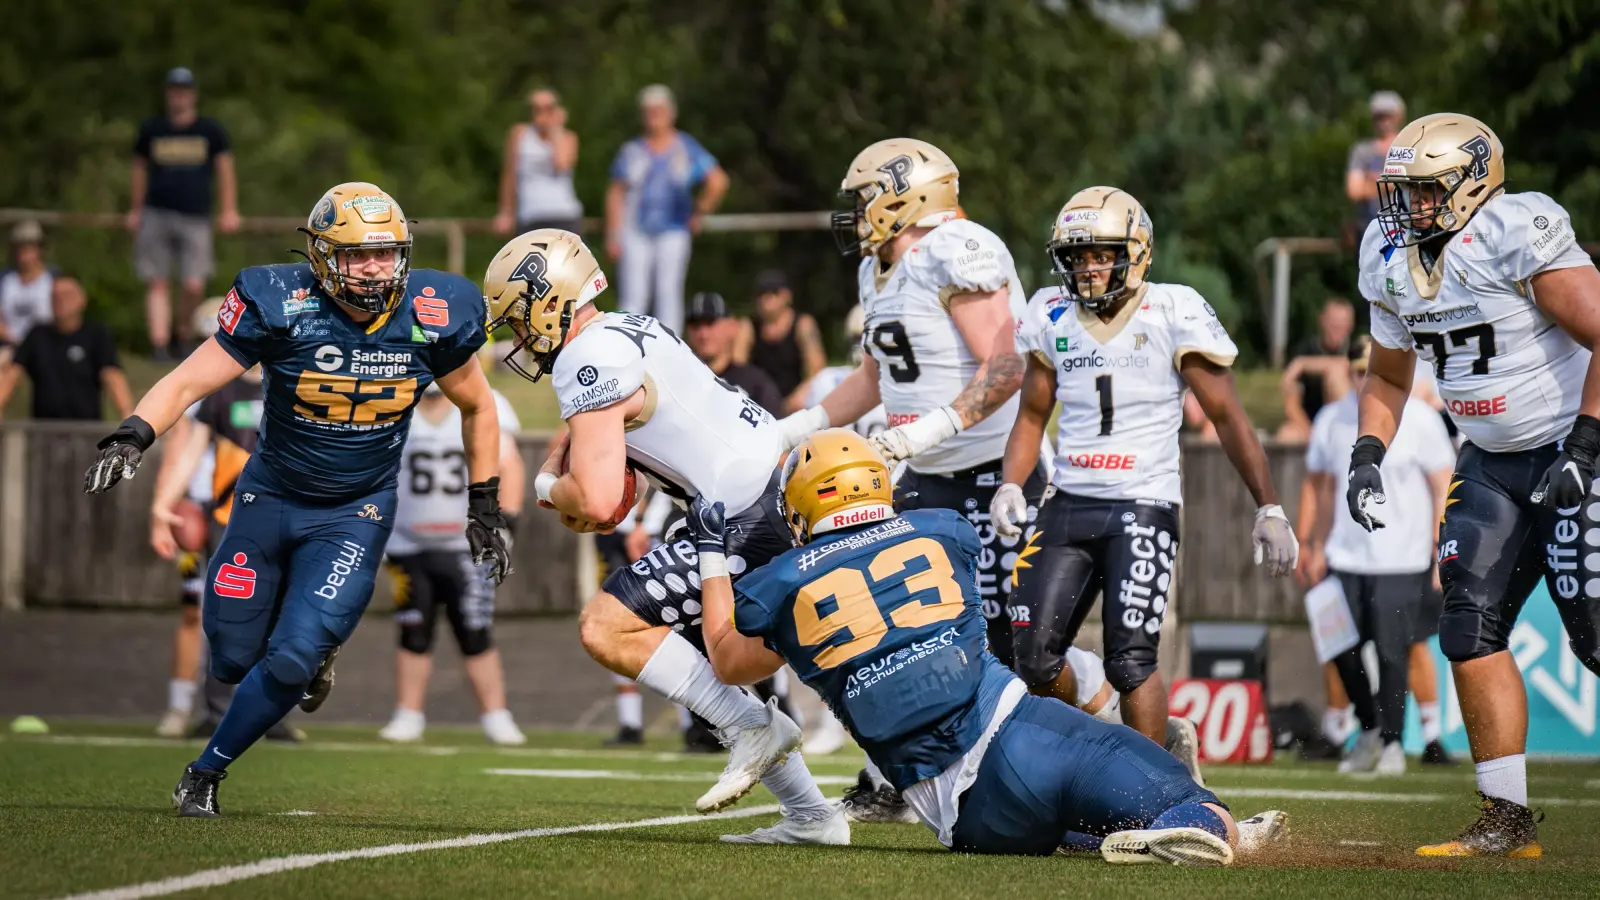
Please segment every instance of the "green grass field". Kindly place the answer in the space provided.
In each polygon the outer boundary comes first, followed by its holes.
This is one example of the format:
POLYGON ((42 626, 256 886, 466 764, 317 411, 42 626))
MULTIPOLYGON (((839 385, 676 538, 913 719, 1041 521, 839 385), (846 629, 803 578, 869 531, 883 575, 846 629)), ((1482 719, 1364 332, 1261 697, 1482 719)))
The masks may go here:
MULTIPOLYGON (((53 897, 100 891, 107 897, 163 896, 207 887, 222 897, 605 897, 762 898, 858 896, 882 899, 991 896, 1184 898, 1289 897, 1600 897, 1600 765, 1535 764, 1531 791, 1549 816, 1543 826, 1544 860, 1418 860, 1414 845, 1450 836, 1474 817, 1469 766, 1380 781, 1339 778, 1327 766, 1212 767, 1212 787, 1240 813, 1276 806, 1291 812, 1294 836, 1285 854, 1222 871, 1108 866, 1096 858, 985 858, 950 855, 920 826, 855 826, 851 848, 734 847, 718 843, 717 836, 773 822, 773 798, 760 789, 722 819, 693 816, 693 801, 720 771, 722 758, 680 755, 665 740, 634 752, 601 750, 594 735, 534 734, 530 748, 491 749, 474 733, 431 730, 427 745, 394 748, 377 742, 371 730, 319 727, 303 747, 256 747, 222 786, 222 821, 177 819, 168 805, 170 787, 200 744, 159 741, 141 727, 68 723, 47 736, 5 736, 0 745, 0 897, 53 897)), ((830 797, 852 780, 859 758, 847 752, 809 760, 830 797)))

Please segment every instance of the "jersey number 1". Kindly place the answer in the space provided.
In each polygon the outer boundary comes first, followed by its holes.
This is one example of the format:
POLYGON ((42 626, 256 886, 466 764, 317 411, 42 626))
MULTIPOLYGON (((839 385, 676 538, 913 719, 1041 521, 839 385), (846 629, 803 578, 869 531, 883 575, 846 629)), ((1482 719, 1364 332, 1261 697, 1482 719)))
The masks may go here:
POLYGON ((1100 436, 1107 436, 1112 433, 1114 414, 1114 404, 1112 386, 1112 377, 1109 373, 1095 377, 1095 386, 1098 394, 1101 417, 1100 422, 1100 436))
POLYGON ((954 569, 942 544, 932 538, 920 537, 889 547, 874 556, 865 573, 854 567, 839 567, 799 589, 794 611, 798 641, 807 647, 818 648, 813 661, 821 669, 832 669, 877 646, 887 633, 889 625, 866 578, 869 573, 881 594, 897 585, 885 582, 904 572, 909 562, 922 558, 928 567, 901 577, 909 599, 923 590, 936 589, 936 597, 904 603, 891 611, 888 618, 897 627, 912 628, 957 617, 965 606, 964 594, 954 577, 954 569), (829 644, 835 637, 848 631, 849 641, 829 644))

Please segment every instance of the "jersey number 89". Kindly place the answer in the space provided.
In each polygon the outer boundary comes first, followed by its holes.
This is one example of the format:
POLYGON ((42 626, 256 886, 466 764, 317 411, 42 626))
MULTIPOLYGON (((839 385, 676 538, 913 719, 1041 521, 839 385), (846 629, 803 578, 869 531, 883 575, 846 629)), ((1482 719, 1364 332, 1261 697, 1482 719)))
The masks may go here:
POLYGON ((944 547, 935 539, 920 537, 889 547, 874 556, 865 573, 854 567, 840 567, 805 585, 798 593, 794 613, 799 643, 820 648, 813 661, 821 669, 832 669, 877 646, 887 634, 890 622, 897 627, 913 628, 957 617, 965 607, 965 598, 944 547), (873 593, 883 594, 902 584, 907 592, 906 601, 892 610, 887 622, 873 593), (926 568, 906 574, 907 564, 916 559, 925 560, 926 568), (916 594, 928 590, 937 591, 934 596, 917 599, 916 594), (848 640, 835 643, 835 638, 848 632, 848 640))

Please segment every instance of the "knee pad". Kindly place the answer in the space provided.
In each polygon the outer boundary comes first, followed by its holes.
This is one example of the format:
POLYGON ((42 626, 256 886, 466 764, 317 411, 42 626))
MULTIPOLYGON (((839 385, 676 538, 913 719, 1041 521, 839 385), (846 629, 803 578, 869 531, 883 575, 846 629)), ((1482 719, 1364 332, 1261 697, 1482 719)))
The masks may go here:
POLYGON ((1442 654, 1451 662, 1464 662, 1483 657, 1508 649, 1508 638, 1487 628, 1482 611, 1468 605, 1458 605, 1452 609, 1448 608, 1440 618, 1439 642, 1442 654))
POLYGON ((226 657, 213 646, 210 655, 208 667, 209 674, 218 681, 225 684, 236 685, 240 683, 252 668, 253 664, 234 660, 226 657))
POLYGON ((266 673, 275 680, 285 685, 303 687, 309 684, 322 662, 322 655, 310 640, 299 636, 294 636, 269 649, 263 661, 266 667, 266 673))
POLYGON ((1125 656, 1107 657, 1104 662, 1105 676, 1115 690, 1123 694, 1130 693, 1148 680, 1158 669, 1155 658, 1145 659, 1125 656))
POLYGON ((459 648, 464 657, 472 657, 480 655, 493 648, 491 629, 485 628, 467 628, 457 633, 456 637, 459 648))

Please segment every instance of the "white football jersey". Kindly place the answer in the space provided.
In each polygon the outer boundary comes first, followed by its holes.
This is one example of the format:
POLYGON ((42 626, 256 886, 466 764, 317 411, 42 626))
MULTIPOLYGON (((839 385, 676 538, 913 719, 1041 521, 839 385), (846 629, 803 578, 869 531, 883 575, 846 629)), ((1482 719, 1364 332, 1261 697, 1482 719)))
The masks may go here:
POLYGON ((1102 322, 1076 302, 1065 299, 1059 286, 1040 290, 1030 299, 1019 340, 1022 348, 1053 367, 1057 378, 1058 434, 1052 483, 1061 491, 1089 497, 1124 500, 1155 500, 1180 504, 1179 440, 1185 384, 1177 367, 1185 354, 1198 353, 1222 367, 1231 365, 1239 351, 1212 309, 1192 287, 1151 283, 1136 302, 1129 301, 1110 322, 1102 322))
MULTIPOLYGON (((880 394, 890 427, 915 420, 919 416, 951 403, 968 384, 980 366, 958 331, 947 307, 951 294, 1008 289, 1013 318, 1021 319, 1026 299, 1010 252, 995 234, 971 221, 958 218, 937 227, 917 241, 887 272, 880 272, 877 257, 864 258, 859 269, 859 292, 865 315, 864 345, 878 364, 880 394)), ((909 461, 913 471, 943 475, 1000 459, 1018 410, 1019 398, 1014 395, 988 418, 909 461)))
POLYGON ((684 499, 701 493, 711 500, 723 502, 730 516, 758 502, 781 458, 782 438, 774 418, 740 390, 717 378, 681 339, 650 316, 603 313, 564 345, 551 372, 563 419, 621 402, 643 388, 646 394, 644 410, 626 426, 627 455, 655 484, 684 499))
MULTIPOLYGON (((830 366, 819 371, 807 384, 805 406, 811 407, 819 404, 851 374, 856 370, 854 366, 830 366)), ((884 408, 881 404, 848 426, 864 437, 871 437, 887 429, 887 415, 884 408)))
MULTIPOLYGON (((395 527, 386 548, 387 554, 402 556, 428 551, 464 551, 470 548, 465 536, 467 509, 467 490, 470 480, 459 409, 451 404, 444 418, 435 425, 419 413, 414 413, 403 451, 398 481, 395 527)), ((508 400, 496 390, 494 396, 501 432, 514 435, 520 430, 520 423, 508 400)))
POLYGON ((1430 272, 1423 264, 1417 247, 1391 248, 1376 221, 1367 228, 1360 251, 1359 290, 1371 305, 1372 338, 1387 348, 1417 350, 1419 366, 1433 366, 1440 397, 1464 438, 1490 452, 1508 452, 1546 445, 1565 437, 1577 413, 1590 355, 1545 315, 1534 302, 1530 280, 1539 272, 1593 264, 1577 244, 1568 213, 1547 195, 1530 193, 1496 195, 1450 240, 1430 272))

